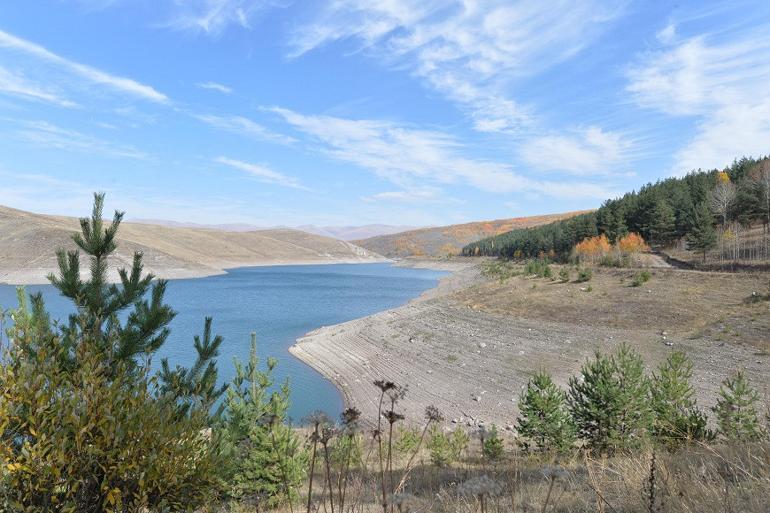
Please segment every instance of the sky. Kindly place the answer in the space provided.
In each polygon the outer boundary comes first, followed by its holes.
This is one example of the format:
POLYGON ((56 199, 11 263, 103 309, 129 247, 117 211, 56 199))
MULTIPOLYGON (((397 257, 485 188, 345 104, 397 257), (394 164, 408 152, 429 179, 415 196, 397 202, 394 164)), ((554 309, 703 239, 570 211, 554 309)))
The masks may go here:
POLYGON ((752 1, 444 0, 30 0, 0 2, 0 204, 47 214, 87 215, 93 191, 107 192, 107 208, 125 210, 129 219, 162 219, 198 223, 245 223, 262 226, 395 224, 436 225, 586 209, 652 181, 698 169, 722 168, 738 157, 770 154, 770 1, 752 1))

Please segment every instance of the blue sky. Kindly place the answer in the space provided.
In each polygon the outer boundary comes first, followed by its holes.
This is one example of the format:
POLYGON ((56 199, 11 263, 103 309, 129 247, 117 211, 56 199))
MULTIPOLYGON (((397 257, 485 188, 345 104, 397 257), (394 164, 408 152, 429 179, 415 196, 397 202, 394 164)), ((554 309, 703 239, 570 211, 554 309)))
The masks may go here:
POLYGON ((129 217, 212 223, 352 225, 372 223, 430 225, 592 208, 605 199, 659 178, 727 165, 736 157, 770 153, 770 1, 539 1, 337 0, 330 2, 275 0, 28 0, 0 4, 0 204, 46 213, 80 215, 88 211, 90 191, 107 191, 109 207, 127 210, 129 217))

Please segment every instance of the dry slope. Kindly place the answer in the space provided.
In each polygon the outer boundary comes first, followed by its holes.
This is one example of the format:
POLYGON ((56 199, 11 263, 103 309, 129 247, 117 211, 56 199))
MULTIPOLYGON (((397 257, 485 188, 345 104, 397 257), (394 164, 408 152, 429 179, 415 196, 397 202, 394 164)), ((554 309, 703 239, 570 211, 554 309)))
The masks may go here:
MULTIPOLYGON (((279 229, 244 232, 234 232, 131 223, 123 223, 121 227, 117 259, 124 264, 130 263, 134 250, 143 252, 146 269, 161 277, 170 278, 196 277, 223 273, 228 268, 251 265, 344 262, 367 262, 383 260, 380 256, 347 242, 290 229, 279 229)), ((78 221, 74 218, 40 215, 0 206, 0 282, 22 284, 46 282, 45 275, 56 269, 55 248, 75 249, 70 235, 78 229, 78 221)))
POLYGON ((392 258, 399 258, 415 256, 422 257, 442 257, 448 254, 457 254, 467 244, 483 238, 504 233, 516 229, 531 227, 549 223, 571 217, 588 211, 577 211, 566 213, 523 217, 417 229, 389 235, 385 235, 359 240, 354 240, 353 243, 379 254, 392 258))

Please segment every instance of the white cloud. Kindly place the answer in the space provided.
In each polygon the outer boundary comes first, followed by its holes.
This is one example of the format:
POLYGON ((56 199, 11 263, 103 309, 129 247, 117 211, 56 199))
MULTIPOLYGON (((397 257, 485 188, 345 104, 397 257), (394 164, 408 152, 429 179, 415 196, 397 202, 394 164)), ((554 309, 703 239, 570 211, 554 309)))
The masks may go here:
POLYGON ((196 84, 199 88, 210 90, 214 90, 220 92, 224 94, 231 94, 233 91, 233 89, 220 83, 210 81, 196 84))
POLYGON ((520 154, 525 161, 535 168, 556 171, 563 171, 578 175, 590 175, 617 174, 617 166, 628 161, 628 153, 632 148, 633 144, 618 133, 604 131, 598 127, 592 126, 567 135, 561 134, 548 135, 527 140, 520 146, 520 154))
POLYGON ((720 167, 730 163, 736 157, 770 153, 770 86, 770 23, 748 30, 726 31, 718 36, 696 35, 643 56, 628 72, 629 83, 627 89, 641 106, 655 109, 672 116, 690 116, 696 118, 696 134, 676 154, 673 172, 680 174, 694 169, 720 167))
POLYGON ((64 107, 73 107, 77 105, 73 102, 68 100, 55 93, 29 81, 22 75, 10 71, 0 66, 0 92, 30 100, 41 101, 50 103, 64 107))
POLYGON ((129 146, 115 144, 77 131, 64 129, 45 121, 25 122, 23 128, 15 132, 16 136, 21 140, 44 147, 68 151, 82 152, 91 154, 96 153, 111 157, 138 159, 144 159, 149 158, 147 154, 129 146))
POLYGON ((506 0, 456 0, 449 2, 430 0, 392 0, 381 2, 362 0, 338 0, 327 5, 313 22, 297 27, 291 42, 291 56, 296 57, 326 44, 348 39, 357 40, 368 53, 375 55, 388 64, 405 65, 430 86, 461 106, 471 117, 477 130, 502 132, 516 130, 530 120, 530 113, 507 95, 512 80, 537 73, 576 54, 595 39, 607 21, 617 16, 625 2, 617 2, 613 9, 597 1, 574 2, 569 0, 547 2, 528 0, 513 3, 506 0))
POLYGON ((175 0, 175 11, 173 19, 167 24, 174 28, 199 32, 211 35, 218 35, 231 26, 235 26, 248 29, 253 18, 260 12, 269 7, 276 5, 276 1, 264 0, 187 0, 183 1, 175 0))
POLYGON ((257 123, 247 118, 239 116, 192 115, 193 117, 215 128, 259 140, 287 144, 294 142, 293 138, 285 135, 276 133, 257 123))
POLYGON ((265 165, 249 163, 221 156, 214 160, 218 163, 243 171, 263 182, 297 189, 308 190, 298 179, 283 174, 273 170, 265 165))
POLYGON ((149 86, 128 78, 116 76, 84 64, 69 60, 54 53, 41 46, 0 30, 0 48, 12 49, 54 65, 74 75, 93 83, 103 85, 120 92, 136 97, 159 103, 165 103, 169 101, 168 97, 149 86))
MULTIPOLYGON (((414 193, 407 192, 448 184, 464 184, 488 192, 503 193, 531 191, 560 196, 565 190, 561 186, 569 183, 556 184, 533 180, 514 172, 509 165, 488 160, 474 159, 463 156, 464 147, 455 139, 445 133, 399 125, 388 121, 366 120, 355 120, 326 116, 305 115, 282 108, 272 109, 296 129, 310 136, 321 144, 321 151, 333 158, 369 170, 403 188, 405 192, 391 192, 385 197, 391 199, 413 197, 414 193)), ((604 188, 602 198, 609 192, 604 188)))
POLYGON ((435 187, 423 187, 404 190, 386 191, 363 197, 362 200, 366 202, 388 202, 417 204, 438 203, 460 203, 460 201, 453 198, 446 197, 442 189, 435 187))

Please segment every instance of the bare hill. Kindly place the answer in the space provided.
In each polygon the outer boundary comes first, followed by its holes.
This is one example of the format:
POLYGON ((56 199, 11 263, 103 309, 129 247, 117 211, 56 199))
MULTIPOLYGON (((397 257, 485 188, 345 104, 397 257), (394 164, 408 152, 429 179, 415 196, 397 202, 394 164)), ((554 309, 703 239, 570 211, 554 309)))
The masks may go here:
POLYGON ((459 253, 464 245, 486 237, 497 235, 516 229, 536 226, 575 216, 589 211, 576 211, 566 213, 543 215, 477 222, 412 230, 394 234, 378 236, 352 242, 366 249, 390 258, 417 256, 436 257, 459 253))
MULTIPOLYGON (((235 232, 132 223, 122 223, 116 260, 125 265, 130 263, 134 250, 143 252, 146 269, 160 277, 169 278, 196 277, 223 273, 224 269, 252 265, 349 262, 372 262, 384 260, 381 256, 347 242, 290 229, 275 229, 244 232, 235 232)), ((41 215, 0 206, 0 282, 19 284, 46 283, 45 276, 57 268, 54 252, 56 248, 75 249, 70 235, 79 229, 78 220, 74 218, 41 215)))

